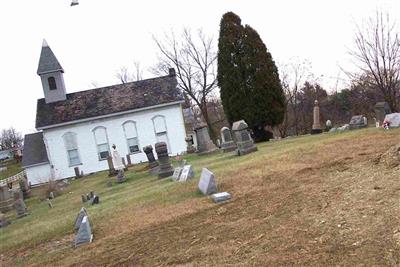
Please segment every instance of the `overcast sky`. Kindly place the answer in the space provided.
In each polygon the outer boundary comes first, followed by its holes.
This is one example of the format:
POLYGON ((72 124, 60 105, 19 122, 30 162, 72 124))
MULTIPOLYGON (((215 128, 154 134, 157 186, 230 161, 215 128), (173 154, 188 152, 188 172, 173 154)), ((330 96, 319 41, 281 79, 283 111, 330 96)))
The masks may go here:
MULTIPOLYGON (((100 0, 79 0, 79 6, 70 7, 70 0, 12 0, 2 1, 0 11, 0 32, 1 36, 0 49, 0 129, 12 126, 25 134, 35 130, 36 99, 44 97, 40 80, 36 73, 43 38, 45 38, 65 70, 64 76, 67 93, 93 88, 92 82, 96 82, 100 87, 118 83, 115 74, 120 67, 125 66, 131 67, 134 59, 140 61, 142 66, 149 67, 156 63, 157 49, 152 39, 152 35, 159 36, 171 29, 178 33, 183 27, 195 29, 200 28, 208 35, 212 35, 217 41, 221 16, 228 11, 233 11, 241 17, 243 24, 248 24, 257 30, 277 63, 284 64, 294 57, 310 60, 315 75, 323 75, 320 81, 326 89, 333 89, 337 77, 346 78, 340 71, 339 66, 350 67, 347 47, 351 47, 354 30, 354 22, 361 22, 363 18, 373 16, 376 10, 388 12, 394 20, 400 21, 400 0, 322 1, 296 1, 206 0, 197 1, 171 0, 164 1, 100 0)), ((145 72, 143 78, 150 78, 152 74, 145 72)))

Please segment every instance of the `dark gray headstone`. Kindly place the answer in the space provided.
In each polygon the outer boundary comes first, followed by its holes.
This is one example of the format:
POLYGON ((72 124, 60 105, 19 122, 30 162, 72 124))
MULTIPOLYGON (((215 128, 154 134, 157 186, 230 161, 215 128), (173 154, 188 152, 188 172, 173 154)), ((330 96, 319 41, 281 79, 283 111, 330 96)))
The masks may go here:
POLYGON ((163 178, 171 176, 174 172, 174 170, 170 162, 167 145, 165 142, 159 142, 155 144, 155 149, 158 157, 159 167, 158 174, 158 178, 163 178))
POLYGON ((232 138, 229 128, 223 128, 222 130, 223 142, 233 141, 232 140, 232 138))
POLYGON ((84 217, 88 215, 86 209, 83 207, 82 207, 78 214, 74 224, 74 229, 76 232, 79 228, 81 224, 83 217, 84 217))
POLYGON ((90 198, 91 200, 94 196, 94 192, 92 190, 90 193, 90 198))
POLYGON ((17 214, 17 218, 19 218, 23 217, 27 215, 27 209, 25 204, 21 197, 20 199, 15 200, 14 204, 14 208, 15 208, 17 214))
POLYGON ((90 201, 89 203, 92 205, 99 204, 99 196, 95 195, 94 196, 90 201))
POLYGON ((91 199, 89 194, 88 195, 87 193, 86 198, 89 202, 90 200, 91 199))
POLYGON ((93 238, 93 235, 91 229, 90 222, 88 216, 84 216, 82 220, 77 234, 75 238, 75 247, 79 246, 79 245, 92 242, 93 238))
POLYGON ((190 179, 194 178, 194 171, 192 165, 185 165, 182 170, 179 181, 182 182, 184 182, 190 179))
POLYGON ((117 179, 117 183, 122 183, 126 181, 126 179, 124 173, 124 169, 123 171, 122 169, 118 171, 117 179))
POLYGON ((201 192, 205 195, 209 195, 217 192, 217 188, 215 180, 214 174, 206 168, 203 168, 202 171, 199 182, 198 186, 201 192))
POLYGON ((82 201, 84 204, 87 200, 86 197, 83 195, 81 195, 82 201))

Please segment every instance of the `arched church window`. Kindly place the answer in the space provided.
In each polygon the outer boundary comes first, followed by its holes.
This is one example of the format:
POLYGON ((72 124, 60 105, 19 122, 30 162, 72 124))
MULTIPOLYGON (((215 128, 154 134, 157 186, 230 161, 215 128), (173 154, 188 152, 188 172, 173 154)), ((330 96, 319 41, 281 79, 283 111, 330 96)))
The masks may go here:
POLYGON ((165 117, 161 115, 156 115, 156 116, 152 118, 154 130, 156 136, 157 142, 164 142, 166 143, 168 148, 168 152, 171 153, 171 150, 169 142, 165 117))
POLYGON ((49 89, 52 90, 56 90, 57 88, 56 81, 54 77, 49 77, 48 79, 49 89))
POLYGON ((129 154, 140 152, 138 136, 137 132, 136 123, 133 121, 127 121, 123 123, 123 126, 125 137, 127 141, 128 148, 129 154))
POLYGON ((107 159, 110 154, 110 151, 108 141, 107 133, 106 128, 102 126, 99 126, 94 129, 93 130, 94 135, 98 153, 99 159, 99 160, 103 160, 107 159))
POLYGON ((72 132, 68 132, 63 135, 64 143, 67 153, 69 164, 69 166, 73 166, 80 165, 81 163, 80 157, 78 149, 77 136, 77 134, 72 132))

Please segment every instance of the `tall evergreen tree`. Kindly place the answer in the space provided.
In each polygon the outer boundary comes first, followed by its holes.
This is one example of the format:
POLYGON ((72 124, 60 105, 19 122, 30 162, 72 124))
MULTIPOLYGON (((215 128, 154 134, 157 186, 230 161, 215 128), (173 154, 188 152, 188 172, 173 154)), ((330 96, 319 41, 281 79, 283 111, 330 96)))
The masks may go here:
POLYGON ((252 129, 257 141, 265 140, 267 137, 263 127, 267 125, 274 126, 283 122, 285 105, 284 96, 277 69, 271 55, 258 34, 254 29, 247 25, 243 28, 239 17, 231 12, 227 12, 222 18, 220 26, 218 61, 218 81, 220 89, 222 103, 229 122, 232 123, 237 120, 244 119, 252 129))

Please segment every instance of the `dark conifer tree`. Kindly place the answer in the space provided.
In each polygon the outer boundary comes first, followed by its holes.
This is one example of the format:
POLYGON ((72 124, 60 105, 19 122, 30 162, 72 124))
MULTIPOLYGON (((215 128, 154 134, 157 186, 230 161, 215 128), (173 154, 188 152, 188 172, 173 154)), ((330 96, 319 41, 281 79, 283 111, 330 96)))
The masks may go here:
POLYGON ((224 15, 221 21, 218 58, 218 81, 221 92, 221 99, 229 122, 232 123, 237 120, 244 119, 252 129, 256 141, 266 140, 267 136, 263 127, 267 125, 274 126, 283 122, 285 105, 284 96, 279 77, 278 71, 272 58, 265 45, 256 31, 247 25, 243 28, 239 17, 231 12, 224 15))

